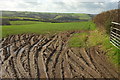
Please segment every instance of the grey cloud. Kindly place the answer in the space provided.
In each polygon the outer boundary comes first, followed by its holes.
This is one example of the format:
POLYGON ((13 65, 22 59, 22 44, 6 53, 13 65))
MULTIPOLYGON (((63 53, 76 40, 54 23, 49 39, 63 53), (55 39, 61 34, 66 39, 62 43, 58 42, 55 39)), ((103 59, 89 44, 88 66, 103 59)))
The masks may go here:
POLYGON ((118 3, 116 2, 108 2, 110 3, 106 3, 106 10, 109 10, 118 8, 118 3))
MULTIPOLYGON (((86 2, 88 0, 84 0, 85 1, 83 2, 82 2, 83 0, 79 0, 80 1, 76 0, 20 0, 22 1, 13 0, 16 2, 13 2, 17 4, 12 6, 12 7, 8 5, 9 7, 6 9, 13 10, 18 10, 29 11, 44 12, 42 11, 47 12, 65 12, 80 13, 100 13, 100 12, 112 9, 116 9, 118 5, 117 6, 117 2, 103 2, 103 3, 101 2, 100 4, 100 0, 97 0, 96 1, 99 1, 97 2, 92 2, 93 1, 95 1, 95 0, 92 0, 91 1, 91 2, 86 2)), ((105 1, 106 0, 101 0, 101 1, 105 1)), ((7 0, 8 3, 9 0, 7 0)), ((114 0, 109 0, 112 1, 114 0)), ((1 3, 0 5, 2 5, 1 3)), ((1 7, 3 8, 5 7, 1 7)), ((3 10, 5 9, 1 9, 3 10)))
POLYGON ((103 2, 97 2, 99 3, 95 2, 97 3, 89 2, 80 2, 73 4, 75 3, 73 3, 69 5, 63 2, 54 2, 53 5, 55 5, 56 3, 57 7, 58 5, 61 10, 64 9, 65 12, 77 12, 90 13, 100 13, 100 12, 112 9, 116 9, 117 8, 116 4, 117 6, 117 2, 111 2, 107 3, 103 2))

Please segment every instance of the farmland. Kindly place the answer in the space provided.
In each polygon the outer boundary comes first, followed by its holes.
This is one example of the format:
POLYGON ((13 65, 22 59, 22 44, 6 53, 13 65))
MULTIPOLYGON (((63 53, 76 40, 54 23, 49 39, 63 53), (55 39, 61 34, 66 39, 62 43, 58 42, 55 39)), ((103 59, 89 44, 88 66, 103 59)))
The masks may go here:
POLYGON ((55 78, 60 78, 64 79, 68 78, 72 79, 73 78, 118 78, 118 73, 120 72, 116 69, 120 64, 118 56, 119 56, 119 49, 118 49, 112 45, 109 41, 109 35, 107 34, 105 29, 99 27, 95 23, 96 23, 96 18, 94 24, 93 20, 92 19, 94 15, 86 14, 64 13, 50 13, 28 12, 6 11, 2 12, 4 13, 3 18, 7 20, 7 21, 11 24, 7 25, 8 24, 2 25, 2 38, 0 44, 3 48, 0 48, 0 54, 1 62, 2 64, 0 68, 2 69, 2 78, 33 78, 37 79, 42 78, 48 79, 55 78))
POLYGON ((77 30, 90 30, 88 29, 93 30, 95 29, 95 25, 94 23, 89 21, 90 22, 79 22, 65 23, 51 23, 39 22, 31 22, 17 21, 11 21, 13 22, 9 22, 12 24, 13 24, 13 25, 5 26, 7 25, 3 26, 2 27, 3 33, 2 33, 4 38, 5 37, 8 35, 16 34, 29 33, 43 33, 41 34, 46 33, 53 33, 61 31, 77 30), (24 24, 22 25, 15 25, 16 24, 24 24), (29 24, 28 24, 26 23, 31 23, 29 24), (34 24, 30 24, 32 23, 34 24), (27 25, 24 25, 25 24, 27 25))

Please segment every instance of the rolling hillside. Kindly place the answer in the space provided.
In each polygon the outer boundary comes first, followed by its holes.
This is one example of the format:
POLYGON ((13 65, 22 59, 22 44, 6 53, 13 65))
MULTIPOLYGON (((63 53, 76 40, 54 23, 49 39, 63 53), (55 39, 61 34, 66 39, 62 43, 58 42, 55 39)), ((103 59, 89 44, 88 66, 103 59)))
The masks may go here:
POLYGON ((48 13, 34 12, 27 12, 13 11, 2 11, 2 17, 5 18, 9 19, 11 21, 21 20, 34 21, 50 22, 71 22, 82 21, 86 21, 91 20, 94 15, 90 14, 86 14, 80 13, 82 14, 78 13, 48 13))

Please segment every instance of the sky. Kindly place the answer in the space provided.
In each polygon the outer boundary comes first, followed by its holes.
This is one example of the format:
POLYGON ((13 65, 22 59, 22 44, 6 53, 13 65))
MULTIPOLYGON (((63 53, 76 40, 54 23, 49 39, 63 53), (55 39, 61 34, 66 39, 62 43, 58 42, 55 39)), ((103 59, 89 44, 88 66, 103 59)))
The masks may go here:
POLYGON ((48 12, 63 13, 84 13, 97 14, 102 12, 105 11, 113 9, 117 9, 118 8, 118 4, 119 0, 0 0, 0 10, 18 11, 26 11, 41 12, 48 12))

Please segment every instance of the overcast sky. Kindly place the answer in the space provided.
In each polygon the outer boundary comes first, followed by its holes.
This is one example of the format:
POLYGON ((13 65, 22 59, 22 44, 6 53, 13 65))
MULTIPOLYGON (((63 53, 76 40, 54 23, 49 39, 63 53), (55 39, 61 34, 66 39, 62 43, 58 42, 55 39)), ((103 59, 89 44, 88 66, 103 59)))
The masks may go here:
POLYGON ((0 0, 0 10, 4 10, 17 11, 28 11, 43 12, 50 12, 65 13, 92 13, 94 14, 99 13, 103 11, 111 10, 112 9, 116 9, 118 8, 118 4, 119 0, 0 0))

